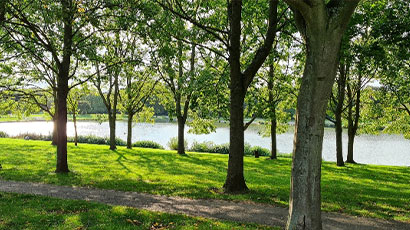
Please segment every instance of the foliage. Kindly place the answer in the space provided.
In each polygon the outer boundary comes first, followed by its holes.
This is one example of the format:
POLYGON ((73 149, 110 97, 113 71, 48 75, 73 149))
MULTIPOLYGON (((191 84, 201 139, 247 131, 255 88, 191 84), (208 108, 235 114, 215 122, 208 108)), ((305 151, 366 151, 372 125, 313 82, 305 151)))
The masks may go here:
POLYGON ((215 123, 213 119, 208 119, 199 117, 195 112, 192 116, 192 120, 188 121, 187 124, 190 129, 189 128, 188 133, 199 134, 209 134, 213 132, 216 132, 216 128, 215 123))
MULTIPOLYGON (((244 158, 246 180, 250 189, 247 193, 232 195, 226 194, 217 188, 221 188, 225 180, 228 156, 220 154, 202 154, 188 153, 180 156, 169 150, 139 149, 128 150, 124 147, 119 147, 117 151, 110 151, 105 146, 82 144, 77 147, 69 143, 71 168, 75 173, 59 175, 52 173, 55 169, 55 147, 51 146, 49 142, 6 139, 0 139, 0 158, 3 168, 0 172, 0 177, 4 180, 29 181, 63 185, 90 187, 109 189, 194 198, 237 200, 246 200, 283 206, 288 205, 289 197, 291 165, 291 159, 279 157, 277 161, 267 161, 265 156, 258 159, 249 156, 244 158)), ((410 211, 408 205, 410 201, 410 193, 408 179, 410 168, 406 167, 363 165, 348 164, 343 168, 338 167, 332 162, 323 162, 322 187, 322 211, 340 212, 352 215, 410 221, 410 211)))
POLYGON ((9 136, 6 132, 2 131, 0 131, 0 138, 8 138, 9 136))
POLYGON ((164 147, 158 143, 154 142, 155 141, 144 140, 142 141, 138 141, 132 144, 133 147, 150 148, 155 149, 164 149, 164 147))
POLYGON ((229 143, 224 144, 216 145, 212 148, 212 152, 216 153, 225 154, 229 154, 229 143))
POLYGON ((51 135, 47 135, 32 133, 24 133, 11 137, 13 138, 29 140, 35 140, 50 141, 52 140, 52 136, 51 135))
MULTIPOLYGON (((198 143, 200 142, 194 142, 189 150, 189 151, 194 152, 218 153, 221 154, 229 154, 229 143, 217 145, 210 141, 206 142, 198 143)), ((245 147, 244 154, 248 156, 250 156, 254 155, 255 151, 258 151, 260 156, 268 156, 270 155, 270 151, 268 149, 257 146, 252 147, 247 143, 245 143, 245 147)))
POLYGON ((133 120, 136 122, 141 123, 154 123, 155 121, 153 117, 154 117, 155 111, 154 113, 154 109, 155 108, 149 107, 144 106, 141 111, 137 112, 135 115, 133 120))
POLYGON ((269 149, 258 146, 253 146, 250 150, 251 152, 252 153, 247 155, 254 155, 257 150, 258 152, 260 157, 261 156, 270 156, 271 154, 270 150, 269 149))
MULTIPOLYGON (((80 135, 79 137, 78 135, 78 143, 98 144, 101 145, 109 145, 110 143, 110 139, 107 137, 100 137, 92 135, 84 136, 80 135)), ((126 142, 123 140, 119 138, 116 138, 115 141, 117 146, 126 146, 126 142)), ((68 142, 74 142, 74 138, 72 137, 68 137, 68 142)))
POLYGON ((189 150, 190 151, 195 152, 199 152, 216 153, 212 150, 215 148, 215 144, 211 141, 199 143, 199 142, 194 141, 191 146, 189 150))
MULTIPOLYGON (((174 137, 172 138, 171 138, 167 145, 168 145, 168 147, 172 150, 177 150, 178 148, 178 137, 174 137)), ((186 149, 188 147, 188 143, 187 140, 184 139, 184 145, 186 149)))

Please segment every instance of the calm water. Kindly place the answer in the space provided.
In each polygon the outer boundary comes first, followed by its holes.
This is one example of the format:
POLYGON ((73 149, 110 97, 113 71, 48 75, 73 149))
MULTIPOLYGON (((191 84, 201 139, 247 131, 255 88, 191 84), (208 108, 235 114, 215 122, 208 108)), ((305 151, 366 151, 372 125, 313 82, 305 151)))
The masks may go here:
MULTIPOLYGON (((410 140, 406 140, 400 135, 363 135, 356 137, 354 149, 355 153, 354 159, 359 163, 385 165, 410 166, 410 140)), ((142 140, 152 140, 157 142, 166 147, 170 138, 177 136, 177 125, 174 123, 157 123, 153 124, 139 123, 133 127, 133 141, 142 140)), ((53 126, 52 122, 40 121, 32 122, 16 122, 0 123, 0 131, 4 131, 10 135, 17 135, 21 133, 26 133, 51 134, 53 126)), ((216 132, 206 135, 197 135, 186 133, 186 139, 190 145, 195 141, 200 142, 211 141, 217 144, 229 143, 229 127, 217 128, 216 132)), ((78 122, 79 135, 87 135, 108 136, 109 131, 109 127, 107 122, 101 124, 87 121, 88 122, 78 122)), ((335 135, 333 129, 326 129, 323 146, 323 159, 327 161, 335 161, 335 135)), ((261 146, 270 149, 270 138, 262 137, 258 135, 258 125, 250 127, 245 133, 245 141, 253 146, 261 146)), ((279 153, 291 153, 293 146, 293 132, 277 135, 278 147, 279 153)), ((122 139, 126 140, 127 122, 118 121, 117 124, 117 136, 122 139)), ((68 135, 73 137, 74 133, 73 123, 69 121, 68 126, 68 135)), ((346 159, 347 141, 347 135, 344 135, 344 150, 346 159)))

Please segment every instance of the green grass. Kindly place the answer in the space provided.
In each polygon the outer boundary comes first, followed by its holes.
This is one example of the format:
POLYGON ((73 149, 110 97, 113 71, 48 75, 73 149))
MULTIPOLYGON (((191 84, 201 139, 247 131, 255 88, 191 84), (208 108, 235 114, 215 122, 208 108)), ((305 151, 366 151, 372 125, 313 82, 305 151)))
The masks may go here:
POLYGON ((267 227, 254 224, 244 224, 231 222, 210 220, 209 219, 189 217, 184 215, 180 215, 152 212, 119 206, 112 206, 82 201, 66 200, 28 195, 22 195, 7 193, 0 193, 0 230, 40 229, 61 230, 65 229, 76 230, 86 229, 93 230, 109 229, 114 230, 139 229, 202 229, 206 230, 213 229, 273 229, 281 229, 279 228, 267 227))
MULTIPOLYGON (((287 158, 280 158, 274 161, 263 158, 256 159, 251 157, 245 157, 245 176, 250 192, 243 194, 232 195, 224 194, 221 189, 225 179, 228 155, 189 153, 185 156, 180 156, 174 151, 147 149, 140 149, 128 150, 121 147, 116 151, 110 151, 107 146, 81 144, 78 148, 69 143, 69 166, 72 172, 66 175, 57 174, 53 173, 55 166, 55 147, 51 146, 50 142, 7 139, 0 139, 0 163, 4 166, 0 172, 0 179, 9 180, 41 182, 60 185, 72 185, 129 191, 146 192, 146 193, 195 198, 211 198, 231 200, 247 200, 284 206, 288 205, 290 181, 291 159, 287 158)), ((353 215, 366 216, 410 222, 410 167, 377 166, 371 165, 353 165, 349 164, 345 167, 337 167, 333 162, 323 162, 322 173, 322 207, 323 211, 341 212, 353 215)))

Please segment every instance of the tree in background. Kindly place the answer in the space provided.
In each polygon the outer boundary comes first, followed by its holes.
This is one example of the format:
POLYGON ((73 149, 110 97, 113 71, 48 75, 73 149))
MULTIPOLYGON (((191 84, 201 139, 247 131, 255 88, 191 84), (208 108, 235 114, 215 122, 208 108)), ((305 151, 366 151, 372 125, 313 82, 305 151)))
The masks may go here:
MULTIPOLYGON (((13 56, 30 59, 42 64, 47 70, 55 75, 56 79, 56 85, 57 145, 57 158, 56 173, 65 173, 69 172, 67 160, 67 96, 70 89, 87 80, 80 80, 76 74, 79 64, 84 58, 88 51, 87 47, 92 47, 93 34, 98 28, 99 19, 113 12, 106 12, 110 11, 105 1, 92 1, 94 2, 67 0, 53 1, 49 0, 45 1, 17 1, 11 0, 6 2, 5 8, 7 13, 4 22, 0 25, 6 36, 2 36, 2 40, 1 44, 6 46, 9 54, 13 56)), ((110 5, 111 9, 115 6, 110 5)))
POLYGON ((154 77, 155 72, 147 68, 145 69, 140 69, 136 68, 132 65, 126 65, 123 70, 126 83, 125 84, 125 89, 120 91, 121 98, 120 105, 120 111, 126 112, 128 121, 127 124, 128 128, 127 137, 127 148, 130 149, 132 148, 132 131, 133 121, 144 122, 150 121, 154 114, 152 108, 148 108, 147 105, 148 101, 155 95, 155 88, 158 82, 154 77))
POLYGON ((406 138, 410 138, 410 49, 410 19, 408 16, 410 13, 410 5, 405 1, 398 1, 390 0, 388 1, 382 1, 378 4, 383 12, 383 14, 378 15, 379 19, 374 24, 374 33, 381 43, 385 50, 386 56, 385 63, 383 66, 383 72, 380 79, 384 91, 389 98, 388 103, 385 108, 384 129, 383 131, 387 133, 403 133, 406 138))
POLYGON ((263 118, 268 121, 260 133, 263 136, 270 136, 271 140, 271 154, 270 159, 277 159, 277 143, 276 138, 277 134, 286 132, 289 128, 289 123, 292 117, 291 110, 294 109, 296 96, 294 92, 296 87, 295 74, 290 68, 290 54, 284 50, 282 55, 276 54, 272 52, 266 61, 265 65, 257 75, 255 79, 256 83, 249 91, 245 101, 246 106, 245 110, 246 114, 252 114, 251 120, 246 123, 245 128, 247 128, 253 121, 257 117, 263 118))
POLYGON ((84 102, 84 97, 89 94, 88 86, 84 85, 82 86, 84 87, 78 88, 78 87, 71 90, 68 96, 67 101, 68 108, 68 112, 72 114, 74 129, 75 132, 74 137, 74 141, 76 147, 78 145, 78 141, 77 120, 77 114, 80 112, 79 105, 83 100, 84 102))
POLYGON ((240 192, 248 190, 245 182, 243 170, 244 142, 244 102, 246 93, 256 74, 270 52, 276 33, 278 20, 277 11, 279 0, 274 0, 266 1, 265 4, 258 4, 259 8, 252 2, 246 2, 243 7, 242 1, 238 0, 234 0, 225 2, 217 1, 197 2, 186 4, 182 1, 165 1, 156 0, 161 6, 181 18, 189 22, 194 26, 207 34, 213 41, 205 45, 217 55, 225 57, 229 64, 230 74, 230 146, 227 177, 224 187, 226 192, 240 192), (208 44, 218 44, 210 49, 208 44), (213 10, 209 11, 210 5, 213 10))

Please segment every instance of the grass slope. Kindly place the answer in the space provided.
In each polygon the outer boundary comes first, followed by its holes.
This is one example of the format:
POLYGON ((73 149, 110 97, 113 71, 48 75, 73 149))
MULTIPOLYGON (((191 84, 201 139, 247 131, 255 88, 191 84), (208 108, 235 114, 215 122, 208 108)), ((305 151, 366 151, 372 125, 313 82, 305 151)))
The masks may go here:
POLYGON ((109 229, 113 230, 142 229, 158 230, 161 229, 201 229, 205 230, 214 229, 267 229, 281 229, 279 228, 267 227, 254 224, 243 224, 231 222, 210 220, 209 219, 189 217, 184 215, 180 215, 152 212, 119 206, 112 206, 82 201, 65 200, 27 195, 22 195, 7 193, 0 193, 0 230, 17 230, 24 229, 59 230, 68 229, 80 230, 84 229, 95 230, 109 229))
MULTIPOLYGON (((208 154, 190 153, 186 156, 180 156, 173 151, 146 149, 137 149, 129 150, 120 147, 117 151, 110 151, 107 146, 81 144, 78 148, 69 143, 69 166, 73 173, 62 175, 53 173, 55 166, 55 147, 51 146, 50 142, 7 139, 0 139, 0 163, 4 166, 0 172, 0 179, 9 180, 41 182, 60 185, 66 185, 89 186, 99 188, 143 192, 155 194, 196 198, 211 198, 233 200, 247 200, 284 206, 288 205, 290 181, 291 159, 287 158, 280 158, 275 161, 245 157, 245 175, 247 183, 251 191, 245 194, 231 195, 222 193, 221 188, 225 180, 228 156, 219 154, 208 154)), ((377 166, 371 165, 347 165, 347 167, 336 167, 335 163, 329 162, 323 162, 322 171, 322 209, 326 211, 341 212, 355 215, 398 220, 410 222, 410 167, 377 166)))

